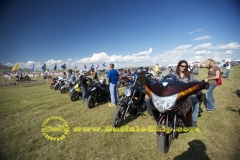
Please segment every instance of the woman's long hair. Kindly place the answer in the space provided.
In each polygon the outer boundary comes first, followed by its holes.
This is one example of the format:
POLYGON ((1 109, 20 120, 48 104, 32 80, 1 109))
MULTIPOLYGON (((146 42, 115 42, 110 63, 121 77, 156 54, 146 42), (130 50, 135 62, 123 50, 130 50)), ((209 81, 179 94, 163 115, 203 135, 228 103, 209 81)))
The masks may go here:
POLYGON ((179 61, 179 62, 177 66, 176 71, 176 72, 180 79, 180 65, 183 63, 187 64, 186 65, 184 72, 184 74, 190 81, 190 74, 188 70, 188 65, 187 61, 183 60, 179 61))

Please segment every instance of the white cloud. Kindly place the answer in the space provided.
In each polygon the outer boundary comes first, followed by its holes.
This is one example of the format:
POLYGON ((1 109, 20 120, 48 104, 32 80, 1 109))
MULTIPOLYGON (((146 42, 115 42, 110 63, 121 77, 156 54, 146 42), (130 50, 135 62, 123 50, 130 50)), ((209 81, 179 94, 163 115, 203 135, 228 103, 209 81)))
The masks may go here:
POLYGON ((240 44, 237 43, 239 42, 233 42, 231 43, 218 45, 217 44, 216 49, 240 49, 240 44))
POLYGON ((229 55, 233 54, 233 51, 231 50, 227 50, 225 54, 228 54, 229 55))
POLYGON ((193 34, 197 32, 199 32, 203 29, 199 29, 195 31, 191 31, 187 33, 189 34, 193 34))
POLYGON ((209 39, 211 39, 211 36, 201 36, 203 37, 198 37, 193 40, 195 41, 199 41, 209 39))
POLYGON ((50 59, 52 60, 48 60, 46 63, 47 67, 49 65, 53 65, 62 63, 62 60, 56 60, 50 59))
POLYGON ((207 49, 210 47, 211 47, 211 43, 205 43, 194 47, 193 50, 196 51, 207 49))
POLYGON ((199 55, 206 54, 210 54, 212 52, 204 50, 199 50, 201 51, 196 51, 196 54, 199 55))
POLYGON ((140 52, 135 54, 123 56, 121 55, 114 55, 110 56, 106 54, 108 53, 103 52, 99 53, 94 53, 92 56, 92 57, 83 58, 75 62, 78 63, 102 63, 106 62, 106 63, 123 62, 129 62, 133 61, 134 62, 138 62, 142 61, 147 60, 150 58, 150 54, 152 53, 152 48, 149 48, 149 50, 140 52))
POLYGON ((175 48, 174 51, 181 51, 189 49, 192 45, 190 44, 186 45, 182 45, 175 48))
POLYGON ((67 61, 67 62, 72 61, 72 58, 68 58, 67 61))

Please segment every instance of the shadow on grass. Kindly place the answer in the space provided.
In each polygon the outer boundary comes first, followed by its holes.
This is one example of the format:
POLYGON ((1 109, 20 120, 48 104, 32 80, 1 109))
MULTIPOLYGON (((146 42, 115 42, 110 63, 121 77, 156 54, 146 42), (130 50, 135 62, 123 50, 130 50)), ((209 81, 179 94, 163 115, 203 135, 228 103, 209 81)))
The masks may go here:
POLYGON ((240 99, 240 90, 236 90, 236 91, 232 93, 236 93, 236 94, 240 99))
POLYGON ((238 112, 240 116, 240 108, 239 110, 235 109, 234 109, 231 107, 227 107, 226 110, 229 110, 233 112, 238 112))
POLYGON ((175 157, 174 160, 180 160, 193 159, 206 160, 210 160, 210 158, 205 154, 207 153, 205 153, 207 149, 205 144, 200 140, 194 140, 190 142, 188 142, 189 147, 187 151, 178 156, 175 157))

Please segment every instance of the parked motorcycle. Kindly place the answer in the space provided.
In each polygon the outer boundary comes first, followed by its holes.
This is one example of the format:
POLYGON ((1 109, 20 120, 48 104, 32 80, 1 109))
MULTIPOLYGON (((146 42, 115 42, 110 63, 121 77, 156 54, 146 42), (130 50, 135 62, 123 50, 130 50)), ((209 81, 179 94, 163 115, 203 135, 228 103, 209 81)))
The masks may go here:
POLYGON ((110 98, 109 85, 106 84, 106 80, 105 78, 101 78, 98 82, 97 80, 92 81, 88 91, 89 96, 87 101, 87 105, 89 109, 94 107, 96 103, 99 103, 110 101, 110 98))
POLYGON ((62 87, 65 83, 65 79, 64 79, 61 77, 57 77, 57 81, 54 85, 53 88, 54 90, 58 90, 59 89, 60 91, 61 85, 62 87))
POLYGON ((158 149, 161 153, 165 154, 169 151, 172 140, 178 138, 178 134, 183 131, 185 132, 192 128, 186 128, 187 127, 192 127, 192 104, 191 100, 189 96, 207 88, 207 84, 205 81, 199 82, 193 82, 185 83, 177 80, 176 76, 170 75, 166 75, 162 80, 155 83, 145 83, 144 86, 147 94, 150 100, 150 105, 152 110, 152 114, 157 123, 157 145, 158 149), (173 129, 168 132, 164 131, 164 127, 173 129), (185 127, 185 130, 179 130, 178 131, 179 127, 185 127))
MULTIPOLYGON (((75 101, 79 99, 81 97, 82 99, 82 92, 80 82, 77 82, 73 88, 71 88, 70 93, 70 97, 71 101, 75 101)), ((87 85, 89 86, 92 80, 91 78, 87 78, 87 85)))
POLYGON ((128 113, 132 115, 136 115, 139 111, 140 114, 146 107, 144 99, 145 97, 145 92, 143 86, 138 83, 137 82, 137 77, 132 84, 131 82, 129 85, 130 86, 127 86, 118 101, 117 108, 112 119, 112 126, 115 127, 120 127, 125 119, 127 118, 128 113))
POLYGON ((53 89, 56 83, 57 83, 58 77, 52 79, 52 83, 50 85, 50 89, 53 89))
POLYGON ((16 77, 16 81, 31 81, 31 78, 29 76, 25 76, 19 75, 21 76, 18 75, 16 76, 14 77, 16 77))
POLYGON ((117 84, 118 86, 118 88, 122 86, 128 86, 129 83, 131 78, 129 78, 131 77, 125 74, 123 74, 119 76, 119 79, 117 84))
POLYGON ((65 82, 66 84, 62 86, 60 90, 61 94, 66 93, 69 91, 70 91, 71 88, 75 85, 75 81, 69 80, 68 80, 65 82))

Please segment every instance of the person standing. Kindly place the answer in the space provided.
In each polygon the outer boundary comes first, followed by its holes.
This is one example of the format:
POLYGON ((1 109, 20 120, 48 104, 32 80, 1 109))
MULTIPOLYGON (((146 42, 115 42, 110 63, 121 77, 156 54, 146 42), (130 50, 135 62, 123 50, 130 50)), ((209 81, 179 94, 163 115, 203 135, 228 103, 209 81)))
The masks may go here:
POLYGON ((94 68, 90 69, 93 71, 91 71, 92 75, 92 79, 94 80, 98 80, 98 77, 96 71, 95 72, 94 68))
POLYGON ((159 75, 159 69, 158 62, 155 67, 155 76, 158 77, 159 75))
POLYGON ((109 84, 109 88, 111 99, 111 104, 110 102, 109 106, 116 106, 118 99, 118 88, 117 84, 119 76, 118 72, 114 69, 114 64, 110 64, 110 71, 109 69, 108 74, 107 76, 109 84))
POLYGON ((152 68, 149 69, 149 73, 151 73, 155 78, 155 74, 152 68))
MULTIPOLYGON (((178 64, 175 72, 170 73, 174 75, 179 79, 177 80, 181 81, 185 83, 192 82, 198 82, 198 81, 195 76, 188 71, 188 65, 187 61, 183 60, 180 60, 178 64)), ((192 125, 193 127, 197 127, 197 122, 199 110, 200 107, 198 97, 197 99, 196 94, 194 94, 190 96, 192 103, 192 125)), ((198 94, 202 93, 201 90, 198 94)))
POLYGON ((229 74, 231 66, 229 62, 227 60, 226 65, 226 70, 225 74, 226 78, 229 78, 229 74))
POLYGON ((86 82, 87 82, 87 79, 85 73, 82 73, 82 74, 79 79, 80 81, 81 88, 82 92, 82 99, 83 103, 86 103, 86 100, 84 100, 88 98, 88 93, 87 95, 88 91, 87 93, 88 86, 86 82))
POLYGON ((207 108, 205 110, 209 112, 211 112, 216 109, 215 100, 213 95, 213 91, 217 85, 217 79, 219 78, 220 74, 220 69, 217 65, 215 61, 211 59, 208 59, 201 64, 206 67, 208 70, 208 78, 204 79, 206 80, 204 81, 209 83, 209 87, 206 92, 206 97, 207 101, 206 102, 207 108))

